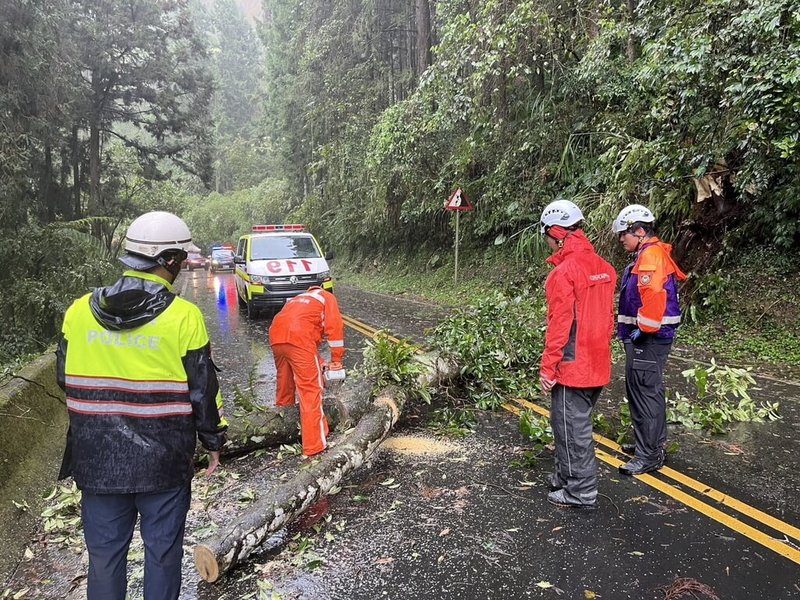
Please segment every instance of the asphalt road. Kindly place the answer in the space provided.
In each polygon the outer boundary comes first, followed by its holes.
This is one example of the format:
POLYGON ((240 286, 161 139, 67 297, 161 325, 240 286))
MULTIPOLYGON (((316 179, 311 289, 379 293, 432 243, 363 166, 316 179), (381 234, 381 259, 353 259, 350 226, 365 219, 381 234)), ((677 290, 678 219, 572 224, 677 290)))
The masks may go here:
MULTIPOLYGON (((412 406, 372 460, 347 480, 338 494, 328 497, 293 526, 274 537, 263 551, 215 585, 199 581, 191 561, 191 547, 208 529, 234 517, 237 506, 296 469, 299 460, 278 449, 230 463, 212 481, 197 479, 187 533, 183 599, 425 599, 532 598, 673 599, 678 598, 787 599, 800 597, 800 525, 797 426, 800 421, 800 385, 759 378, 756 400, 781 399, 783 422, 743 426, 727 436, 715 437, 671 430, 681 447, 662 474, 637 478, 620 477, 615 467, 623 457, 607 441, 599 440, 601 508, 590 513, 561 510, 546 503, 546 476, 553 464, 548 454, 535 467, 519 468, 528 447, 518 431, 518 417, 509 411, 481 415, 476 433, 456 440, 433 435, 428 423, 435 407, 412 406)), ((198 304, 205 313, 229 415, 235 415, 234 397, 248 393, 268 406, 274 399, 274 370, 268 349, 266 317, 251 321, 239 314, 232 274, 183 273, 176 286, 184 297, 198 304)), ((360 324, 362 333, 382 328, 398 336, 421 342, 425 331, 449 312, 430 303, 363 292, 340 285, 336 290, 343 313, 360 324)), ((17 591, 27 584, 36 598, 80 598, 83 566, 78 553, 32 542, 35 557, 22 566, 8 588, 17 591)), ((366 336, 348 328, 346 368, 358 365, 366 336)), ((141 551, 135 542, 130 562, 131 598, 141 597, 141 551)), ((599 410, 614 410, 624 390, 619 374, 603 396, 599 410)), ((672 360, 669 381, 677 386, 685 362, 672 360)))

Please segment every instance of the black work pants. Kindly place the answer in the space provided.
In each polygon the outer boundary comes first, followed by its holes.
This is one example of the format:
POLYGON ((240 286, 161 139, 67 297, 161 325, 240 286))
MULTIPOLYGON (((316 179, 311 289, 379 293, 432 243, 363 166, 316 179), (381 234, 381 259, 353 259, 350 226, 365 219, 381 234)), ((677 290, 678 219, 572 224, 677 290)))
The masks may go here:
POLYGON ((646 339, 644 343, 636 344, 625 340, 626 364, 626 390, 635 436, 635 455, 646 460, 658 461, 666 444, 666 408, 664 384, 664 372, 668 356, 671 349, 671 343, 657 343, 646 339))
POLYGON ((592 412, 603 387, 585 388, 575 388, 557 384, 552 390, 550 416, 556 451, 555 468, 552 484, 562 488, 569 499, 577 503, 592 504, 597 500, 597 466, 592 435, 592 412))

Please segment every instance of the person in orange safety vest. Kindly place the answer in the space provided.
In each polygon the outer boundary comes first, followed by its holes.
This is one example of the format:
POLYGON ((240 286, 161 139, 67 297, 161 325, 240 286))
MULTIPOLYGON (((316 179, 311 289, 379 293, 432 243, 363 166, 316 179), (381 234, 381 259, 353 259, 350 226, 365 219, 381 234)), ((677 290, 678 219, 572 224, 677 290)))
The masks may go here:
POLYGON ((342 363, 344 356, 344 325, 335 295, 315 285, 303 293, 289 300, 274 318, 269 330, 269 338, 277 371, 276 406, 292 406, 295 402, 295 391, 299 396, 303 456, 310 457, 326 450, 329 429, 322 405, 322 396, 324 384, 323 371, 324 362, 319 354, 318 347, 324 335, 330 348, 331 362, 327 367, 330 373, 338 372, 340 378, 345 374, 342 363))
POLYGON ((687 277, 671 257, 671 245, 662 242, 655 234, 655 216, 646 206, 634 204, 624 208, 613 223, 613 230, 622 246, 627 252, 636 253, 635 260, 623 271, 619 299, 618 336, 624 343, 626 358, 626 393, 629 403, 635 438, 635 446, 623 445, 623 451, 634 453, 634 458, 619 467, 621 474, 636 475, 660 469, 666 460, 666 407, 663 374, 676 330, 682 320, 677 285, 687 277))

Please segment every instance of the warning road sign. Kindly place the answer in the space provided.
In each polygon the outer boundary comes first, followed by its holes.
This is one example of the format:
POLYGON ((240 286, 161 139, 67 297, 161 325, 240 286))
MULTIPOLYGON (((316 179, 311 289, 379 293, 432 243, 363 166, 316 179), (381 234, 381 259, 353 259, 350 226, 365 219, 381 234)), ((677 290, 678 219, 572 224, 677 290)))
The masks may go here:
POLYGON ((445 204, 445 209, 456 211, 469 211, 474 210, 474 205, 469 200, 461 188, 457 188, 450 196, 445 204))

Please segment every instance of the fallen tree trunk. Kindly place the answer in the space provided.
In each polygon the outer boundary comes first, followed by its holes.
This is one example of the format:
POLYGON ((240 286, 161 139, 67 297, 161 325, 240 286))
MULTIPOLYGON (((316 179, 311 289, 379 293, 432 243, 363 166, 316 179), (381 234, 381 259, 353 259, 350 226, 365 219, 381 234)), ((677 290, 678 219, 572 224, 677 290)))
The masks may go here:
MULTIPOLYGON (((270 407, 233 420, 228 431, 228 440, 220 453, 223 460, 251 452, 261 448, 270 447, 282 444, 290 444, 300 440, 299 417, 299 405, 285 407, 270 407)), ((345 430, 355 424, 370 408, 371 383, 362 379, 346 380, 336 394, 323 400, 323 409, 330 427, 345 430)))
MULTIPOLYGON (((210 582, 216 581, 231 568, 244 560, 273 533, 286 525, 325 495, 347 475, 365 462, 385 438, 399 418, 406 400, 406 392, 390 386, 381 392, 350 434, 336 446, 326 451, 318 462, 301 471, 290 481, 273 488, 268 496, 254 504, 222 533, 196 546, 194 550, 195 566, 203 579, 210 582)), ((429 368, 420 378, 420 384, 431 386, 452 378, 458 373, 458 366, 435 357, 421 357, 420 361, 429 368)))

